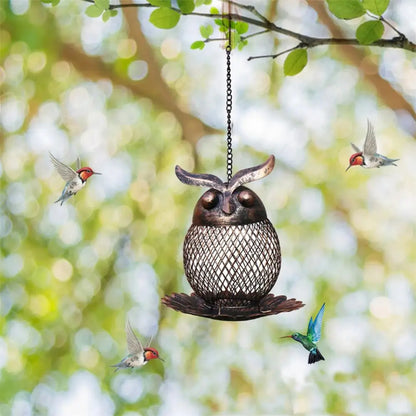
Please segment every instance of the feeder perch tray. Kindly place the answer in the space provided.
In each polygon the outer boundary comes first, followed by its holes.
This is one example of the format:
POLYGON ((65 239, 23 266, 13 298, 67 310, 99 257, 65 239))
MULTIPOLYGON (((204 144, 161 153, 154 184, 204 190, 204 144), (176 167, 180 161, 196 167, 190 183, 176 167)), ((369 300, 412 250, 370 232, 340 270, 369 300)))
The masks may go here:
POLYGON ((276 296, 272 294, 268 294, 257 302, 251 302, 246 305, 234 306, 236 305, 229 306, 226 301, 221 304, 212 304, 208 303, 203 299, 194 293, 190 295, 174 293, 171 295, 167 295, 162 298, 162 303, 168 307, 180 312, 212 319, 226 321, 244 321, 291 311, 296 310, 304 306, 302 302, 295 299, 288 299, 283 295, 276 296))

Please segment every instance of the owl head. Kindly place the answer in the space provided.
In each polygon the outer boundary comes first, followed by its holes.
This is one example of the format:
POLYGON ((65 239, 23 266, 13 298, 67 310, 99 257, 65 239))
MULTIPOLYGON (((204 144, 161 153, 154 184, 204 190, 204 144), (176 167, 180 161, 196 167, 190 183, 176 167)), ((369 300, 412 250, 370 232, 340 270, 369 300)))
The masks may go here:
POLYGON ((210 187, 210 189, 204 193, 198 201, 194 210, 193 221, 193 225, 213 225, 217 226, 226 225, 239 225, 252 223, 264 220, 267 218, 265 207, 259 197, 252 190, 242 185, 260 179, 268 175, 274 168, 275 159, 272 154, 265 163, 254 167, 241 170, 234 175, 228 183, 222 181, 217 176, 209 174, 193 174, 186 171, 180 167, 176 165, 175 172, 179 180, 184 183, 189 185, 204 186, 210 187))

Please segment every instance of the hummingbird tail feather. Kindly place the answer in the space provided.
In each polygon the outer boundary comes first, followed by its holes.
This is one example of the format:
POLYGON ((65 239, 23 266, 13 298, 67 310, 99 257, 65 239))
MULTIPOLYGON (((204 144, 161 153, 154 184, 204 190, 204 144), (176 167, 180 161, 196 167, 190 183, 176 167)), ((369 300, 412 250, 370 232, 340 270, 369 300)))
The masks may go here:
POLYGON ((325 360, 325 359, 317 348, 316 348, 312 350, 311 351, 308 358, 308 364, 311 364, 321 360, 325 360))

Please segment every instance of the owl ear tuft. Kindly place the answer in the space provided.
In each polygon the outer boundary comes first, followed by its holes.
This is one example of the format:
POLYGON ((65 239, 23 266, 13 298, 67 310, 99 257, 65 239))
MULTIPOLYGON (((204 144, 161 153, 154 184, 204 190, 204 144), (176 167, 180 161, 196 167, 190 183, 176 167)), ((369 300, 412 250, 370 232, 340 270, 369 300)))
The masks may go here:
POLYGON ((243 169, 236 173, 232 178, 228 186, 228 190, 232 192, 238 187, 246 183, 252 182, 261 179, 271 173, 274 167, 275 161, 274 155, 271 155, 264 163, 250 168, 243 169))
POLYGON ((221 179, 214 175, 210 174, 193 174, 183 169, 177 165, 175 168, 176 175, 181 182, 189 185, 200 186, 204 186, 218 190, 220 192, 224 192, 226 188, 225 184, 221 180, 221 179))

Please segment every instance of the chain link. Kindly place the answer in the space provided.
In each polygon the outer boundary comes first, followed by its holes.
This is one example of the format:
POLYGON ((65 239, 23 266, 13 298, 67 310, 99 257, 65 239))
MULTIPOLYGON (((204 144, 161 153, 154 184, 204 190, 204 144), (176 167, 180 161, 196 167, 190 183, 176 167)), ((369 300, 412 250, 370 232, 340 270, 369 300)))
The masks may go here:
POLYGON ((231 115, 232 107, 232 97, 231 74, 231 15, 230 13, 228 17, 229 21, 228 42, 226 49, 226 102, 227 124, 227 178, 229 183, 232 177, 233 164, 232 141, 232 135, 231 137, 232 129, 231 115))

